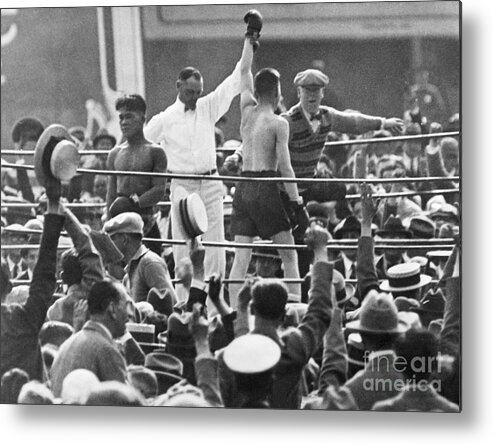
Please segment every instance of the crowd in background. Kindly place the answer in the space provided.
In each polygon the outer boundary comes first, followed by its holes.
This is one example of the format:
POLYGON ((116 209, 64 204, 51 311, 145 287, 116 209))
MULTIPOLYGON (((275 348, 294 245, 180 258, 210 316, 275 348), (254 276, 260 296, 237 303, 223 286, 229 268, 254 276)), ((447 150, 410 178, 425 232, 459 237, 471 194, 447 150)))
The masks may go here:
MULTIPOLYGON (((311 226, 298 241, 309 249, 300 253, 300 270, 303 280, 301 304, 288 302, 281 261, 275 249, 255 248, 247 279, 239 295, 237 308, 229 306, 228 291, 219 291, 229 273, 234 253, 228 249, 226 276, 204 276, 204 249, 198 239, 191 242, 190 256, 175 268, 171 247, 153 245, 152 271, 135 276, 141 264, 131 264, 146 235, 140 215, 126 212, 105 220, 107 175, 77 175, 67 186, 40 188, 26 170, 2 168, 2 204, 34 203, 30 206, 2 208, 2 246, 24 246, 2 250, 1 403, 214 407, 458 411, 460 403, 460 202, 458 181, 414 182, 413 177, 458 177, 460 170, 459 136, 385 142, 392 134, 384 129, 356 136, 329 131, 326 141, 378 138, 379 143, 323 147, 312 177, 325 178, 410 178, 405 182, 364 185, 319 184, 306 204, 311 226), (412 244, 396 249, 380 249, 378 244, 388 240, 426 240, 440 238, 455 239, 455 248, 442 251, 413 249, 412 244), (189 290, 188 300, 177 301, 173 288, 177 280, 189 290), (326 249, 329 240, 355 240, 346 249, 326 249), (375 199, 374 194, 416 191, 410 196, 375 199), (67 203, 96 204, 91 208, 68 208, 67 203), (427 192, 444 189, 457 191, 434 195, 427 192)), ((461 130, 457 113, 444 122, 430 122, 417 106, 404 113, 405 135, 430 134, 461 130)), ((15 149, 32 150, 45 127, 37 118, 23 118, 11 130, 15 149)), ((102 131, 90 142, 81 126, 68 130, 82 149, 109 150, 118 143, 113 136, 102 131)), ((161 238, 170 238, 169 207, 162 206, 156 218, 161 238)), ((229 208, 235 189, 235 182, 224 182, 225 234, 229 234, 229 208)), ((217 163, 220 175, 240 174, 229 163, 224 151, 217 150, 217 163)), ((82 156, 83 168, 106 170, 105 156, 82 156)), ((218 148, 236 148, 242 142, 226 141, 218 128, 216 142, 218 148)))

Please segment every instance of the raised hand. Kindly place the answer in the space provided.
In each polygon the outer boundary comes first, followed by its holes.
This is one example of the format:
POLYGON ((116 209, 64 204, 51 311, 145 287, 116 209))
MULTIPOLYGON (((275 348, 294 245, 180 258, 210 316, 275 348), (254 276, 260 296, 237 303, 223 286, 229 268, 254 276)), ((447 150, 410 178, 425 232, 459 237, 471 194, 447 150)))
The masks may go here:
POLYGON ((366 183, 361 183, 360 187, 362 210, 362 236, 363 234, 363 227, 367 230, 369 229, 371 235, 371 226, 373 219, 376 214, 379 204, 379 200, 374 200, 372 196, 372 190, 370 185, 366 183))
POLYGON ((238 311, 246 311, 251 300, 251 290, 253 286, 257 279, 250 277, 245 280, 243 287, 240 290, 238 297, 238 311))
POLYGON ((208 296, 214 304, 217 307, 220 301, 220 294, 222 282, 221 281, 221 277, 217 272, 210 277, 209 282, 209 292, 208 296))
POLYGON ((195 341, 202 343, 208 342, 208 330, 209 322, 202 313, 202 305, 199 303, 195 303, 193 306, 191 318, 189 320, 188 327, 191 334, 195 341))
POLYGON ((192 263, 193 273, 193 277, 197 279, 204 280, 204 267, 205 249, 202 244, 199 238, 195 238, 191 240, 190 251, 190 258, 192 263))

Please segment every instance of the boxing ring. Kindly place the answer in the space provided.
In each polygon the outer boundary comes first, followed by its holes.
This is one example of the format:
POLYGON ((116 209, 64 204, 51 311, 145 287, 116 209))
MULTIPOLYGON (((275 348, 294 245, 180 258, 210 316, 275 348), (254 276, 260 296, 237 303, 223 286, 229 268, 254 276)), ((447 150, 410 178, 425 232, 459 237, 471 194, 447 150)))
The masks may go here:
MULTIPOLYGON (((294 178, 272 177, 254 177, 182 174, 153 172, 119 171, 78 168, 77 173, 83 175, 91 175, 157 177, 172 179, 208 180, 228 182, 250 182, 316 184, 324 183, 363 184, 384 184, 442 182, 461 182, 461 176, 431 177, 362 178, 294 178)), ((375 239, 375 248, 381 251, 386 250, 443 251, 451 252, 455 245, 455 239, 449 238, 434 238, 430 239, 375 239)), ((335 146, 362 145, 380 143, 388 143, 412 140, 419 141, 435 138, 452 137, 460 136, 460 132, 456 131, 422 135, 400 136, 372 139, 361 139, 326 142, 324 147, 335 146)), ((203 241, 202 246, 207 247, 231 249, 238 248, 252 248, 259 247, 275 250, 284 249, 305 250, 309 248, 305 245, 296 245, 277 244, 267 241, 262 241, 250 243, 242 243, 227 241, 216 242, 210 241, 203 241)), ((372 197, 376 199, 382 199, 402 197, 408 197, 416 195, 435 195, 460 194, 462 189, 458 188, 447 188, 435 190, 419 191, 406 191, 382 193, 375 193, 372 197)), ((358 250, 357 239, 330 239, 327 243, 328 251, 351 250, 358 250)), ((106 208, 106 203, 66 203, 66 208, 97 209, 102 209, 106 208)), ((39 208, 42 203, 15 203, 1 201, 1 209, 16 208, 39 208)), ((164 245, 186 245, 186 240, 144 238, 143 241, 157 243, 164 245)), ((5 251, 17 249, 38 249, 40 244, 19 244, 17 245, 2 245, 0 250, 5 251)), ((1 167, 7 169, 17 169, 34 170, 34 166, 4 162, 1 167)), ((33 156, 35 151, 2 150, 1 155, 33 156)), ((92 155, 108 156, 109 151, 97 150, 81 150, 79 156, 92 155)), ((7 227, 2 229, 2 233, 11 231, 27 234, 41 234, 42 230, 12 230, 7 227)), ((243 283, 245 279, 224 279, 221 283, 243 283)), ((285 283, 302 283, 305 279, 294 279, 282 278, 285 283)), ((160 207, 169 207, 172 203, 168 201, 161 201, 155 206, 160 207)), ((360 194, 346 195, 345 199, 356 200, 360 198, 360 194)), ((217 151, 228 152, 235 152, 237 148, 218 148, 217 151)), ((59 250, 71 248, 71 245, 58 245, 59 250)), ((232 200, 224 200, 223 205, 231 205, 232 200)), ((13 284, 29 283, 29 281, 14 281, 13 284)), ((356 280, 346 279, 347 283, 356 283, 356 280)))

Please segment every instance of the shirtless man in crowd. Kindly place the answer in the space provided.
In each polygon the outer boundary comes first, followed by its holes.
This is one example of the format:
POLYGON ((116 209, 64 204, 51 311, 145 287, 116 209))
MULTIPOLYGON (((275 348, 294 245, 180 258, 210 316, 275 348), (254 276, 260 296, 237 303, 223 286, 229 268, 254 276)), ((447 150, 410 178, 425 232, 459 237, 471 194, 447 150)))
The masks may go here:
MULTIPOLYGON (((146 103, 140 95, 125 95, 118 99, 115 107, 119 114, 120 125, 125 142, 116 146, 110 151, 107 162, 108 169, 117 171, 166 172, 167 164, 166 154, 162 148, 146 139, 143 132, 146 116, 146 103)), ((145 224, 144 230, 147 237, 160 237, 159 230, 153 219, 153 206, 163 199, 165 194, 166 179, 161 177, 122 176, 110 176, 108 185, 107 198, 107 205, 108 219, 122 212, 133 211, 141 214, 145 224)))
MULTIPOLYGON (((291 164, 288 146, 289 127, 287 121, 274 113, 281 96, 279 73, 275 69, 265 68, 258 72, 253 82, 251 67, 254 51, 250 49, 241 70, 241 132, 243 143, 243 177, 276 177, 278 170, 283 177, 295 177, 291 164)), ((307 226, 308 220, 296 183, 284 183, 284 187, 290 199, 290 216, 286 213, 281 200, 278 183, 246 182, 239 182, 234 196, 231 229, 235 242, 251 243, 254 237, 259 236, 264 239, 272 239, 274 243, 294 245, 294 239, 291 231, 292 225, 302 225, 307 226)), ((252 253, 251 249, 237 248, 230 276, 231 279, 241 279, 245 277, 252 253)), ((282 249, 279 252, 284 265, 285 278, 299 278, 296 250, 282 249)), ((289 284, 290 300, 299 302, 301 298, 301 284, 289 284)), ((230 284, 230 293, 232 306, 236 306, 237 295, 242 285, 230 284)), ((254 37, 245 40, 245 45, 254 45, 254 37)))

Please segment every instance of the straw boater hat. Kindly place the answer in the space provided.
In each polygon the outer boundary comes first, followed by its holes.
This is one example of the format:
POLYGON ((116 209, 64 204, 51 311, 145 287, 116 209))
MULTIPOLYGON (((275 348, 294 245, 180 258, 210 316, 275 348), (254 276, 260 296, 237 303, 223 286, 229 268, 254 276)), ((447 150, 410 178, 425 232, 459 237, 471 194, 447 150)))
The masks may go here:
POLYGON ((420 271, 420 263, 412 262, 405 263, 396 265, 388 269, 387 273, 388 279, 383 281, 380 286, 381 291, 394 292, 401 292, 414 290, 422 287, 430 283, 432 279, 430 276, 421 274, 420 271))
POLYGON ((174 214, 173 220, 177 222, 177 227, 183 238, 188 239, 192 239, 208 231, 208 220, 206 210, 203 202, 199 195, 195 193, 190 194, 182 187, 176 187, 173 193, 172 199, 173 201, 172 210, 174 214))
POLYGON ((57 179, 61 181, 67 182, 75 176, 77 168, 79 164, 79 153, 77 149, 76 144, 64 126, 57 124, 53 124, 46 128, 41 135, 35 147, 34 164, 36 177, 41 186, 45 186, 47 178, 57 179))

